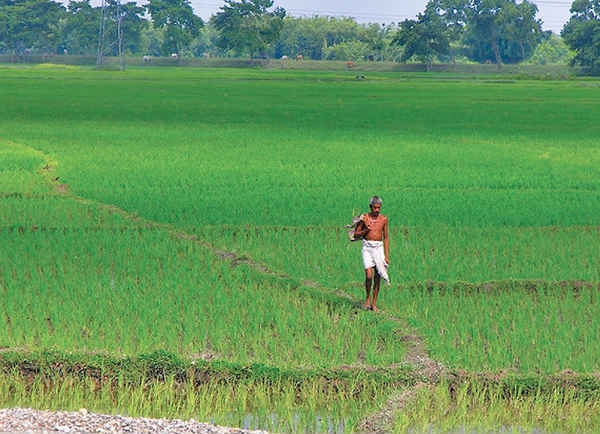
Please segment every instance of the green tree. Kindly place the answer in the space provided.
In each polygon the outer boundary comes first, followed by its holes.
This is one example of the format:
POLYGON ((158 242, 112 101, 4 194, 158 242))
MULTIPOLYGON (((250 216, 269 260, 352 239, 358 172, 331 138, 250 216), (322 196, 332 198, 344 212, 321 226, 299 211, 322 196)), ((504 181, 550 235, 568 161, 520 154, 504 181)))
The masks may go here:
POLYGON ((98 41, 98 29, 100 17, 100 9, 92 7, 89 0, 75 1, 73 0, 68 3, 66 17, 62 29, 62 46, 66 49, 69 54, 86 55, 96 54, 98 41))
POLYGON ((505 35, 511 46, 511 55, 507 57, 513 61, 522 61, 531 56, 537 46, 544 38, 541 20, 535 18, 539 10, 536 5, 527 1, 523 1, 517 4, 511 3, 507 6, 508 13, 504 14, 505 21, 505 35))
POLYGON ((543 41, 536 48, 532 56, 528 61, 529 63, 538 65, 555 64, 561 64, 566 65, 570 63, 574 55, 574 54, 569 48, 561 37, 551 32, 549 32, 543 41))
POLYGON ((118 32, 117 34, 118 21, 121 20, 121 27, 123 35, 123 51, 131 53, 140 53, 142 46, 142 40, 141 36, 142 30, 149 24, 143 17, 145 9, 137 5, 134 1, 119 5, 118 6, 116 0, 107 0, 107 6, 106 13, 109 19, 106 24, 105 37, 107 43, 105 46, 108 55, 118 56, 118 32))
POLYGON ((6 51, 21 55, 28 51, 35 52, 56 52, 60 39, 60 28, 59 24, 65 13, 65 8, 60 4, 51 0, 0 0, 0 43, 6 51))
POLYGON ((371 51, 369 46, 367 43, 357 40, 346 42, 342 42, 326 48, 324 52, 326 60, 345 60, 358 61, 366 59, 371 51))
POLYGON ((209 21, 202 29, 198 37, 195 38, 190 45, 190 49, 194 56, 198 57, 202 56, 213 57, 221 57, 225 54, 216 45, 216 40, 218 33, 215 27, 209 21))
POLYGON ((590 72, 594 74, 600 74, 600 0, 575 0, 571 7, 571 17, 568 23, 564 27, 561 34, 565 42, 576 53, 571 63, 582 66, 590 72))
POLYGON ((388 50, 396 27, 376 24, 377 23, 359 24, 351 18, 341 18, 316 16, 309 18, 303 18, 285 17, 282 30, 270 53, 274 57, 302 55, 307 58, 318 60, 326 58, 346 59, 362 57, 367 59, 382 60, 388 52, 399 51, 394 46, 394 50, 388 50))
POLYGON ((164 39, 164 32, 162 29, 156 28, 150 23, 141 30, 141 52, 146 55, 155 56, 161 56, 164 39))
POLYGON ((232 50, 239 55, 248 54, 246 55, 265 57, 268 49, 278 38, 282 29, 284 18, 286 13, 284 9, 279 7, 269 11, 273 6, 273 0, 225 0, 225 4, 217 14, 212 17, 213 23, 218 31, 217 44, 220 48, 226 51, 232 50))
POLYGON ((467 24, 463 41, 467 47, 466 51, 469 58, 478 62, 493 61, 499 66, 503 63, 516 63, 524 60, 532 53, 543 38, 540 20, 536 19, 537 7, 526 0, 517 5, 516 0, 471 0, 467 10, 467 24))
POLYGON ((469 0, 430 0, 426 7, 426 13, 433 13, 439 16, 445 26, 445 32, 450 43, 449 56, 454 65, 457 53, 457 46, 463 35, 467 23, 469 0))
POLYGON ((419 14, 416 20, 406 20, 401 23, 395 42, 405 48, 401 58, 403 62, 415 57, 427 65, 427 70, 430 70, 434 60, 437 57, 448 55, 450 47, 447 29, 440 16, 434 10, 426 9, 425 13, 419 14))
POLYGON ((319 60, 324 56, 323 51, 327 46, 325 34, 328 18, 324 17, 302 18, 290 17, 286 16, 283 21, 283 25, 278 39, 273 45, 273 56, 278 58, 284 55, 291 57, 301 54, 308 58, 319 60))
POLYGON ((159 28, 164 30, 162 52, 165 56, 174 53, 178 53, 183 49, 188 46, 193 39, 199 35, 200 30, 204 24, 201 18, 195 15, 192 8, 189 0, 150 0, 146 7, 151 16, 154 27, 159 28))

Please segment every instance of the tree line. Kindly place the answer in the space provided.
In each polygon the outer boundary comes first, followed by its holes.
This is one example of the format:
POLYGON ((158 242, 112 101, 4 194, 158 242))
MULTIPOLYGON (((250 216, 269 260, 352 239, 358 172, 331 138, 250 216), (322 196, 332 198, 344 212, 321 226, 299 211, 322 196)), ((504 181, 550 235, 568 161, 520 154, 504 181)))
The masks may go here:
POLYGON ((0 53, 17 55, 46 54, 95 55, 98 49, 100 23, 104 22, 104 55, 118 55, 118 32, 121 31, 124 52, 131 55, 168 56, 176 52, 178 56, 285 58, 303 57, 312 59, 353 60, 417 61, 430 65, 436 61, 445 62, 468 61, 486 63, 516 63, 542 56, 541 62, 572 53, 572 62, 598 72, 600 68, 600 2, 596 0, 574 0, 571 9, 571 17, 561 32, 561 38, 542 30, 542 21, 537 17, 538 9, 532 1, 502 0, 430 0, 423 11, 414 18, 391 24, 361 24, 350 18, 316 17, 302 18, 288 16, 283 8, 275 7, 273 0, 229 0, 206 22, 194 14, 189 0, 150 0, 143 7, 134 2, 119 3, 115 0, 106 0, 106 8, 93 7, 88 0, 72 0, 65 6, 53 0, 0 0, 0 53))

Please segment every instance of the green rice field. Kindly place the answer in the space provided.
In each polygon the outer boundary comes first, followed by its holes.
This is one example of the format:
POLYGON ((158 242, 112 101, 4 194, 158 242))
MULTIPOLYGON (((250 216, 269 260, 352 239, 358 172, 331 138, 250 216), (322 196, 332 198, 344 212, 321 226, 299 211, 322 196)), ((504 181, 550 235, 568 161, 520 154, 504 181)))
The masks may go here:
POLYGON ((502 389, 491 387, 483 387, 477 384, 467 384, 450 394, 446 385, 441 385, 432 390, 419 389, 415 401, 404 411, 396 415, 394 429, 398 432, 423 432, 438 433, 453 432, 486 433, 493 432, 534 434, 542 432, 578 433, 593 432, 598 425, 599 405, 598 401, 584 400, 568 391, 563 393, 556 392, 547 396, 518 394, 508 399, 504 398, 502 389))
MULTIPOLYGON (((0 351, 56 351, 66 354, 104 354, 111 357, 136 356, 162 350, 187 360, 225 361, 247 366, 258 364, 285 369, 352 369, 358 372, 412 366, 410 336, 418 335, 430 357, 449 370, 541 376, 570 371, 585 375, 600 374, 599 320, 600 314, 600 84, 588 78, 559 81, 515 80, 512 76, 388 73, 369 73, 366 80, 355 80, 353 72, 161 68, 100 71, 77 66, 69 69, 0 68, 0 351), (363 271, 358 243, 349 243, 343 226, 357 213, 366 211, 370 195, 383 197, 383 211, 390 219, 391 286, 383 288, 377 305, 385 312, 380 315, 361 309, 363 271)), ((208 383, 199 386, 165 381, 142 386, 129 383, 108 393, 101 387, 91 393, 84 379, 51 377, 52 388, 12 373, 0 385, 0 405, 57 408, 84 406, 107 412, 122 411, 137 415, 184 417, 283 432, 352 431, 392 393, 388 382, 345 396, 319 391, 290 398, 292 384, 273 389, 268 384, 208 383), (191 404, 180 391, 187 386, 198 393, 191 404), (61 383, 78 382, 67 394, 61 383), (148 390, 156 391, 156 402, 148 398, 148 390)), ((585 416, 598 406, 597 399, 551 394, 507 398, 476 385, 444 397, 450 386, 440 383, 421 393, 387 425, 390 432, 420 432, 514 426, 563 432, 599 430, 598 419, 585 416), (516 425, 501 418, 495 406, 511 407, 516 425), (540 415, 555 415, 558 423, 539 424, 540 415), (433 408, 430 419, 419 416, 425 408, 433 408), (570 407, 578 417, 560 417, 570 407)))

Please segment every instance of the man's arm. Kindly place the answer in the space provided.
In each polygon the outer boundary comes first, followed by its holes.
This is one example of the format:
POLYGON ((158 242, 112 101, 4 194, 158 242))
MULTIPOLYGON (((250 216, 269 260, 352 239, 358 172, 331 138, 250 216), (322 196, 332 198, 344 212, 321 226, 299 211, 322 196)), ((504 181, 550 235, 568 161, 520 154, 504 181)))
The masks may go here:
POLYGON ((364 237, 369 230, 365 224, 362 220, 360 221, 359 221, 354 232, 355 236, 355 238, 360 238, 364 237))
POLYGON ((388 229, 389 225, 389 220, 386 218, 383 229, 384 241, 384 246, 385 260, 388 265, 390 263, 389 258, 389 233, 388 229))

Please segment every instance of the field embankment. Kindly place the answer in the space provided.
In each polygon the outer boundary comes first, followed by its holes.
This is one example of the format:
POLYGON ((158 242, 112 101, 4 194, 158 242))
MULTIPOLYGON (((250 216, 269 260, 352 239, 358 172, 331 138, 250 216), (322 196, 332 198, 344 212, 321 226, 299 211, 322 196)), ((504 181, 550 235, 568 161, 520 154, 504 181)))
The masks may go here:
MULTIPOLYGON (((224 58, 188 58, 154 57, 149 61, 144 61, 144 57, 125 57, 126 67, 185 67, 208 68, 235 68, 276 69, 303 71, 355 71, 360 73, 365 72, 453 73, 458 74, 484 74, 488 75, 507 74, 535 77, 543 79, 569 78, 584 72, 581 68, 558 64, 550 65, 529 65, 525 64, 503 65, 499 68, 494 64, 433 64, 429 70, 425 63, 401 63, 386 61, 364 61, 350 62, 352 66, 346 61, 324 60, 264 59, 224 58)), ((0 64, 37 65, 42 68, 47 67, 72 67, 81 66, 96 67, 97 56, 57 55, 52 56, 32 55, 18 56, 0 55, 0 64)), ((105 64, 98 69, 116 70, 120 68, 122 60, 118 57, 106 56, 104 60, 105 64)))

